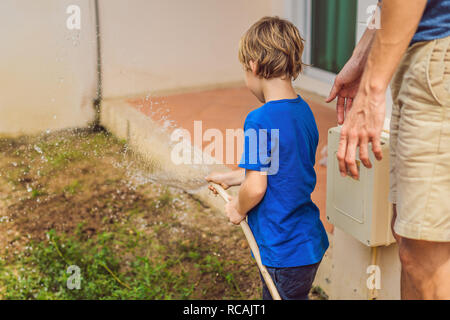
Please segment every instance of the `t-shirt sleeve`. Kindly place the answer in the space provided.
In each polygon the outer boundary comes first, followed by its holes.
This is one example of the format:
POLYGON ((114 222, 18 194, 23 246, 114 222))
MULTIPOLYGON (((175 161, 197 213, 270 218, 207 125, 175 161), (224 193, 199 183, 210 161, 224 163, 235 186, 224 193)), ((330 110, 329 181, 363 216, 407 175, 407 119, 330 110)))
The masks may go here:
POLYGON ((239 165, 240 168, 257 171, 267 171, 270 166, 271 159, 269 130, 254 122, 250 121, 246 121, 244 125, 244 144, 242 156, 239 165))

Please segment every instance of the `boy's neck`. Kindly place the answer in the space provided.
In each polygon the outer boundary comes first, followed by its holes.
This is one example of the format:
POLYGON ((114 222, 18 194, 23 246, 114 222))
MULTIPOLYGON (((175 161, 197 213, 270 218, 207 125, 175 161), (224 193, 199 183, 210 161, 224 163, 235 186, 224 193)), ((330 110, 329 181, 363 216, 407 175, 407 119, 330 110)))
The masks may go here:
POLYGON ((287 99, 296 99, 298 96, 292 85, 292 81, 289 79, 284 80, 280 78, 273 78, 271 79, 263 79, 262 85, 262 89, 264 97, 264 101, 266 102, 287 99))

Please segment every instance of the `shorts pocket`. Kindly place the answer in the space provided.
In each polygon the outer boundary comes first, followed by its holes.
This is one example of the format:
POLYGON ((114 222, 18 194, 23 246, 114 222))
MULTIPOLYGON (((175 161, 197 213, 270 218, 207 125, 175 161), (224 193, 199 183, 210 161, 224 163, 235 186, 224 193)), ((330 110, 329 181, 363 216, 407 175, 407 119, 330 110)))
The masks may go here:
POLYGON ((429 58, 427 70, 427 78, 429 89, 436 100, 442 107, 450 104, 450 37, 446 37, 448 38, 434 40, 434 46, 429 58))

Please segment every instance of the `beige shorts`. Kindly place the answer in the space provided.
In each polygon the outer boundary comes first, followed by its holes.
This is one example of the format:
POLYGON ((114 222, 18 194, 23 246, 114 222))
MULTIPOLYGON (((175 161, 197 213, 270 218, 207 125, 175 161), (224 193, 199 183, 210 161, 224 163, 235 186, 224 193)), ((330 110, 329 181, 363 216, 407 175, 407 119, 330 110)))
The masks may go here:
POLYGON ((390 133, 390 189, 389 200, 397 205, 397 217, 394 227, 395 232, 403 237, 431 241, 450 242, 450 37, 426 42, 416 43, 408 49, 391 83, 393 102, 390 133))

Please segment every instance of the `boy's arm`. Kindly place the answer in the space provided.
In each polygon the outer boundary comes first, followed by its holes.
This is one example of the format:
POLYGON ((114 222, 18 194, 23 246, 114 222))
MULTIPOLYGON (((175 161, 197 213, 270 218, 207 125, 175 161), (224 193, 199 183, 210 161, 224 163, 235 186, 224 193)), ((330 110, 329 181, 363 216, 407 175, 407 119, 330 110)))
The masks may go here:
POLYGON ((239 191, 238 200, 236 209, 244 216, 263 199, 267 188, 267 175, 262 172, 250 170, 247 170, 246 177, 239 191))
POLYGON ((209 175, 205 177, 206 181, 218 184, 222 186, 225 190, 229 188, 230 187, 240 185, 242 184, 245 178, 245 169, 239 168, 239 169, 227 172, 213 172, 209 174, 209 175))
POLYGON ((247 170, 244 182, 242 184, 237 197, 232 199, 226 206, 227 215, 231 222, 235 224, 239 224, 246 216, 248 212, 260 202, 263 198, 265 194, 267 187, 267 175, 261 172, 252 170, 247 170))

